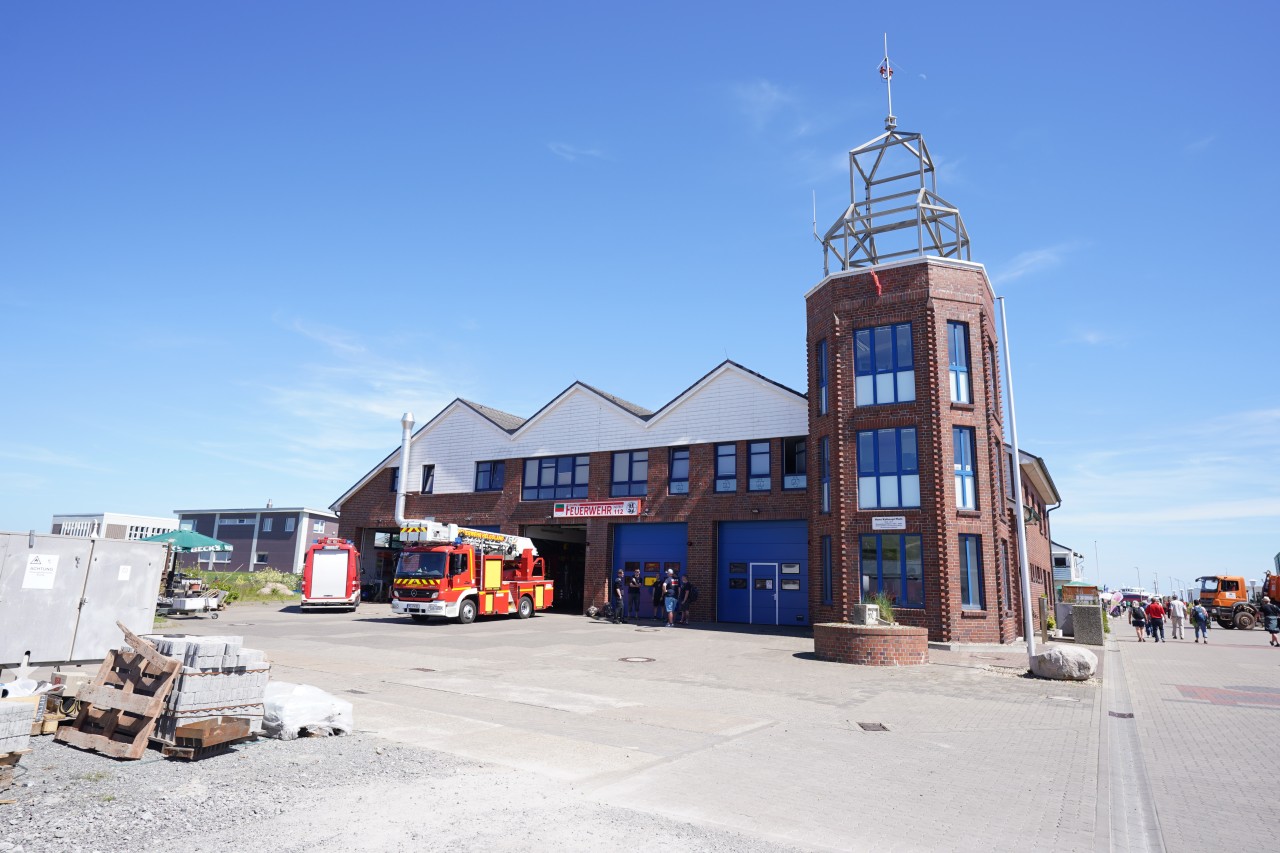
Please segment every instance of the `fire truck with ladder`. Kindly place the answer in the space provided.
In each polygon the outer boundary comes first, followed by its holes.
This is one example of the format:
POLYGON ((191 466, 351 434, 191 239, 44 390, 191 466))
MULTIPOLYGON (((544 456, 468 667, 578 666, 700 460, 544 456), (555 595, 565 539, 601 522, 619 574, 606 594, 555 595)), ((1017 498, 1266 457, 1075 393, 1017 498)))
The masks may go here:
MULTIPOLYGON (((551 606, 554 595, 553 582, 546 578, 544 562, 530 538, 441 524, 432 519, 405 519, 405 477, 400 476, 396 499, 396 521, 400 525, 402 549, 393 581, 391 596, 392 612, 421 621, 437 616, 471 624, 478 615, 516 614, 523 619, 551 606)), ((401 471, 407 471, 413 416, 407 412, 402 419, 401 471)))

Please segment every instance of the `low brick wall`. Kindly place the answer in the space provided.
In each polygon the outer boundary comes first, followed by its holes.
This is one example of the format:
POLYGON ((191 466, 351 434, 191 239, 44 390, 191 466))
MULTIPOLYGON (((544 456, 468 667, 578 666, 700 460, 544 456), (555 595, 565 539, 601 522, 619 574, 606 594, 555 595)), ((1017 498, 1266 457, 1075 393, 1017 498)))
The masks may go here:
POLYGON ((928 664, 928 632, 926 628, 901 626, 863 626, 846 623, 820 623, 813 626, 816 656, 822 660, 852 664, 879 666, 909 666, 928 664))

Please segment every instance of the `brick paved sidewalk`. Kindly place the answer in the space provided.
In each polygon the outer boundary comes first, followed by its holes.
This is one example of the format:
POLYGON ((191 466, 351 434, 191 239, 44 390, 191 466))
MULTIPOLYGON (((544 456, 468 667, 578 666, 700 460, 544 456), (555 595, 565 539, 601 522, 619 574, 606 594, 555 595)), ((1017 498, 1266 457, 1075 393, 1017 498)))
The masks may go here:
POLYGON ((1271 789, 1280 758, 1280 649, 1269 647, 1267 634, 1261 630, 1241 631, 1214 629, 1207 646, 1189 640, 1139 644, 1133 637, 1122 634, 1111 653, 1122 657, 1137 730, 1164 845, 1168 851, 1198 851, 1206 849, 1270 849, 1280 825, 1271 789))

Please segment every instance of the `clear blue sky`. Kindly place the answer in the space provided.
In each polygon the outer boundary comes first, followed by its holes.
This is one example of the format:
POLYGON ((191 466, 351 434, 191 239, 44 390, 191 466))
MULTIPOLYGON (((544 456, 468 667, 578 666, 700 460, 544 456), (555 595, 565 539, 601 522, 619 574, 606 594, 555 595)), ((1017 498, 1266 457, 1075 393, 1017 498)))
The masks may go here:
POLYGON ((811 191, 824 229, 848 201, 845 152, 882 129, 881 33, 889 31, 900 127, 924 133, 939 163, 939 192, 962 210, 979 260, 1008 299, 1022 446, 1045 458, 1065 501, 1052 516, 1054 538, 1085 554, 1088 574, 1119 585, 1226 569, 1259 577, 1280 547, 1280 383, 1275 374, 1277 298, 1273 250, 1278 12, 1266 4, 987 4, 929 3, 863 5, 309 2, 6 4, 0 9, 0 306, 4 401, 0 447, 0 530, 47 529, 52 513, 114 511, 161 514, 192 506, 328 505, 394 446, 403 409, 427 418, 457 395, 527 416, 577 378, 655 409, 727 356, 794 388, 805 387, 803 294, 821 278, 821 252, 810 235, 811 191))

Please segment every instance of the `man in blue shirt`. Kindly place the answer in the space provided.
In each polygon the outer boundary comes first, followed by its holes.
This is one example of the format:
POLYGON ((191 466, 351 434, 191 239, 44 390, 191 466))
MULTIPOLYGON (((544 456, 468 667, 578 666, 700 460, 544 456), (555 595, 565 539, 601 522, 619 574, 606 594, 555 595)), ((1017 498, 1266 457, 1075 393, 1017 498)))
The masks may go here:
POLYGON ((675 574, 673 569, 667 569, 666 574, 667 576, 663 586, 664 602, 667 620, 667 627, 674 627, 674 620, 679 601, 680 587, 679 581, 675 574))

